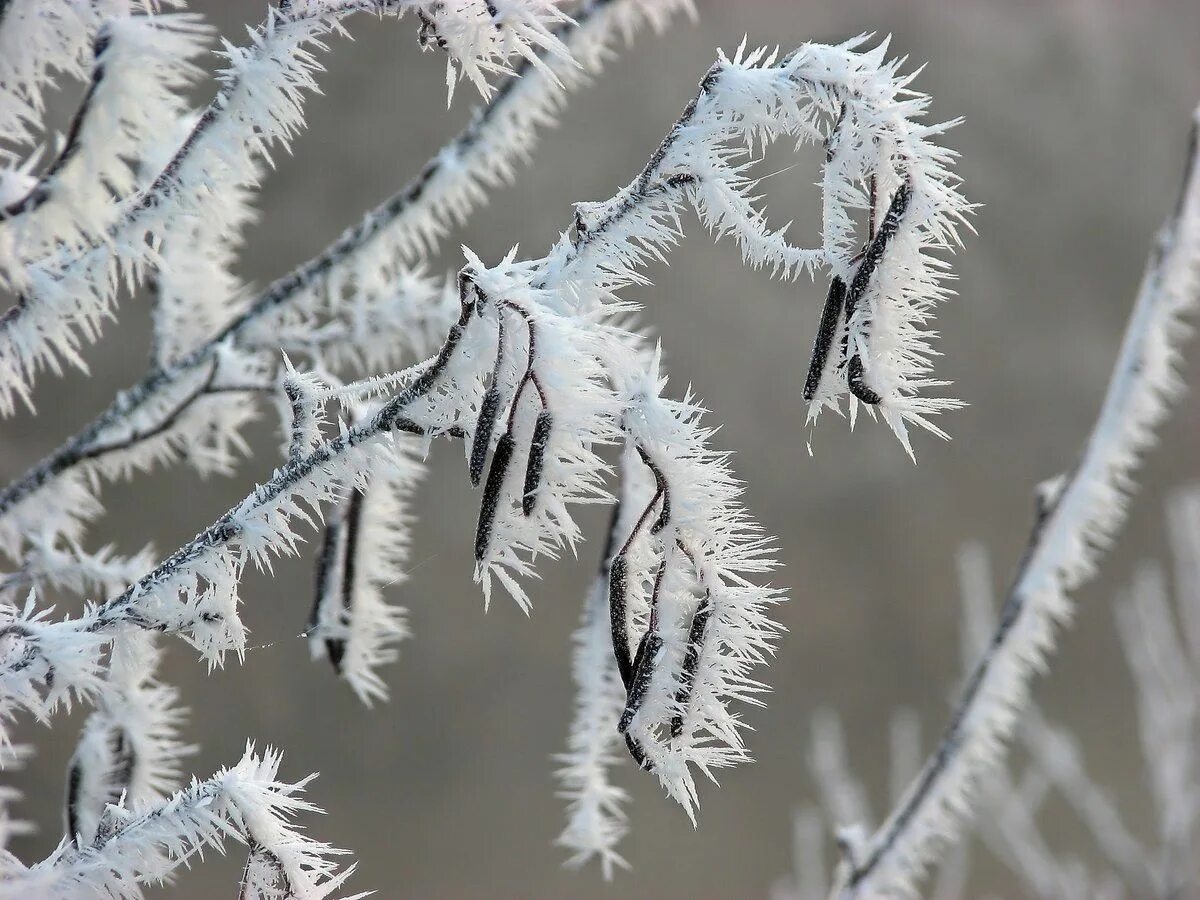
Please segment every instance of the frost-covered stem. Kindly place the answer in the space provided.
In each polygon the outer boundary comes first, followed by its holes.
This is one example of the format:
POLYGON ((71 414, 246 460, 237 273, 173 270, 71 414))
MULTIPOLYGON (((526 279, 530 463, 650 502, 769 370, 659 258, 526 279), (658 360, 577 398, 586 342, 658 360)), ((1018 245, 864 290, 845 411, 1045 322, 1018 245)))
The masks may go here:
MULTIPOLYGON (((165 368, 154 367, 141 381, 120 393, 106 410, 0 492, 0 519, 14 506, 84 462, 113 451, 127 449, 170 428, 191 403, 207 393, 203 390, 160 421, 160 426, 99 448, 96 441, 107 431, 118 429, 205 365, 211 365, 223 345, 241 346, 258 325, 300 301, 384 234, 412 218, 411 235, 400 238, 397 243, 434 245, 432 236, 415 223, 432 204, 445 204, 447 189, 437 181, 447 177, 448 167, 465 178, 494 166, 506 171, 512 158, 528 152, 528 140, 507 145, 499 162, 473 156, 478 148, 485 147, 519 110, 528 93, 551 89, 554 77, 544 68, 525 62, 499 84, 489 102, 478 109, 463 131, 426 162, 417 176, 398 192, 371 211, 316 256, 269 284, 236 318, 194 349, 165 368)), ((555 32, 568 48, 574 49, 585 41, 605 42, 617 25, 604 16, 617 8, 623 0, 595 0, 575 15, 575 23, 562 26, 555 32)), ((466 209, 454 207, 460 218, 466 209)))
MULTIPOLYGON (((210 372, 199 386, 162 415, 159 421, 155 425, 136 431, 123 438, 100 444, 93 444, 78 452, 78 461, 83 462, 96 459, 118 451, 124 450, 164 433, 176 424, 197 399, 213 392, 213 385, 218 369, 217 361, 213 358, 210 362, 210 372)), ((251 386, 239 386, 240 390, 251 391, 251 386)), ((231 388, 221 387, 221 392, 228 392, 231 388)))
POLYGON ((991 640, 963 689, 943 737, 909 791, 869 842, 864 858, 843 869, 836 893, 845 898, 911 892, 939 846, 969 812, 974 785, 980 774, 1003 759, 1006 744, 1027 701, 1030 678, 1052 649, 1054 628, 1070 615, 1069 593, 1093 575, 1100 553, 1115 537, 1125 518, 1125 497, 1142 452, 1149 447, 1176 385, 1177 348, 1183 329, 1181 318, 1197 302, 1195 273, 1200 252, 1200 159, 1193 127, 1183 185, 1175 209, 1157 238, 1100 413, 1076 466, 1047 490, 991 640))
MULTIPOLYGON (((845 295, 844 315, 847 326, 847 332, 843 339, 842 351, 848 374, 848 385, 852 394, 864 403, 876 406, 881 400, 881 396, 865 384, 863 362, 860 354, 856 353, 848 358, 849 328, 853 323, 859 305, 866 293, 871 280, 899 226, 901 218, 907 209, 911 196, 911 187, 906 181, 896 192, 877 232, 875 228, 874 217, 874 202, 872 202, 869 241, 859 265, 845 295)), ((872 175, 871 196, 874 201, 875 181, 872 175)))

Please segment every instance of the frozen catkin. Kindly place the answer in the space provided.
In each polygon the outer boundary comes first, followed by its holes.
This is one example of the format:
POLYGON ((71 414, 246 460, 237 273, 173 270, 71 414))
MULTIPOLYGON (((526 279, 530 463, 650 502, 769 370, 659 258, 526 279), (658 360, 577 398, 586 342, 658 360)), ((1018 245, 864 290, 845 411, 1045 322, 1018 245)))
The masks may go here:
POLYGON ((395 644, 409 635, 404 609, 388 602, 384 591, 404 584, 413 517, 411 496, 424 470, 412 444, 395 437, 390 452, 365 473, 362 486, 354 489, 328 514, 317 558, 315 599, 306 636, 314 657, 325 657, 365 704, 387 698, 387 686, 376 669, 399 658, 395 644))
POLYGON ((68 767, 65 838, 81 848, 94 841, 108 804, 121 804, 137 810, 170 794, 177 786, 181 776, 181 759, 193 750, 178 739, 184 712, 177 707, 177 693, 172 687, 158 683, 155 678, 160 653, 154 645, 152 634, 138 629, 127 629, 114 637, 103 685, 94 711, 88 719, 68 767))
MULTIPOLYGON (((720 55, 644 167, 609 200, 577 203, 568 226, 539 258, 512 251, 491 262, 467 248, 454 276, 433 276, 425 264, 449 234, 530 156, 533 137, 611 54, 615 41, 692 9, 684 0, 494 0, 292 0, 273 6, 241 47, 223 41, 217 98, 196 113, 179 102, 205 29, 185 12, 138 8, 115 25, 87 22, 61 53, 90 85, 75 136, 0 223, 18 303, 0 322, 0 412, 28 397, 37 371, 77 358, 123 291, 154 275, 151 369, 86 427, 0 492, 0 547, 16 568, 0 585, 0 725, 22 710, 44 719, 75 701, 94 707, 68 774, 67 835, 53 856, 0 881, 0 890, 131 896, 228 832, 247 846, 242 897, 322 897, 342 885, 330 849, 291 830, 292 814, 312 811, 276 773, 278 756, 253 754, 213 779, 175 791, 181 754, 172 694, 156 680, 150 633, 183 639, 212 667, 250 651, 241 611, 243 574, 297 554, 317 531, 313 602, 303 631, 310 647, 367 704, 388 696, 382 671, 409 632, 405 612, 386 593, 403 583, 425 457, 455 444, 479 507, 462 552, 487 605, 503 593, 528 614, 540 565, 581 545, 580 505, 619 502, 575 644, 576 712, 559 774, 570 811, 559 842, 577 864, 597 857, 606 875, 623 865, 624 792, 612 779, 618 763, 648 772, 695 822, 704 778, 750 759, 745 712, 767 693, 762 673, 777 639, 774 545, 746 508, 717 424, 690 389, 671 395, 661 349, 642 329, 635 292, 682 237, 683 213, 691 208, 714 237, 733 239, 747 265, 790 282, 822 271, 831 283, 803 389, 811 421, 823 410, 880 417, 912 455, 912 424, 942 434, 932 416, 957 404, 933 395, 929 320, 946 295, 947 259, 970 212, 939 136, 954 123, 923 124, 927 102, 882 43, 807 44, 791 54, 749 49, 720 55), (466 79, 486 98, 465 128, 394 194, 314 257, 258 291, 233 275, 259 183, 302 128, 304 99, 317 88, 318 55, 352 12, 414 18, 423 47, 448 54, 448 88, 466 79), (103 481, 183 460, 202 472, 229 473, 247 450, 240 431, 273 402, 280 428, 280 459, 243 498, 158 560, 89 549, 103 481), (821 238, 807 249, 770 224, 754 165, 762 148, 779 138, 823 147, 821 238), (150 77, 137 64, 150 55, 159 108, 113 122, 101 117, 113 79, 150 77), (71 182, 77 165, 115 169, 98 194, 71 182), (83 606, 60 611, 38 601, 49 590, 84 595, 83 606), (89 218, 69 211, 90 196, 89 218)), ((21 74, 22 108, 35 110, 43 68, 21 74)))

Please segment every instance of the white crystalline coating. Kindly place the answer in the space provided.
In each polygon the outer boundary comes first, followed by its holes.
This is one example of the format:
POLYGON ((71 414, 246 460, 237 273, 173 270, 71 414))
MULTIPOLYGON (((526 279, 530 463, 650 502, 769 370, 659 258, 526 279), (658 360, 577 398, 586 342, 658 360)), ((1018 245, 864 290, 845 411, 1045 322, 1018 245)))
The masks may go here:
MULTIPOLYGON (((89 612, 100 634, 128 621, 183 635, 214 665, 228 652, 244 653, 246 635, 238 615, 238 583, 246 561, 268 567, 275 555, 297 552, 298 526, 355 487, 369 487, 370 474, 389 454, 383 434, 398 425, 429 437, 458 431, 473 441, 485 388, 497 391, 502 403, 491 433, 478 435, 483 451, 493 447, 476 538, 476 576, 487 600, 496 581, 526 610, 531 603, 522 582, 534 575, 536 559, 573 548, 581 535, 569 506, 606 499, 603 445, 624 443, 626 472, 647 460, 670 494, 670 516, 661 511, 662 528, 631 537, 628 629, 633 641, 652 628, 662 648, 649 658, 638 706, 629 706, 627 732, 667 791, 694 816, 698 797, 694 777, 747 759, 738 701, 755 704, 764 688, 751 673, 769 657, 777 628, 766 616, 780 592, 750 580, 772 569, 770 546, 741 506, 739 485, 690 396, 676 402, 661 396, 665 380, 641 335, 624 327, 633 306, 618 291, 643 282, 642 266, 663 255, 678 235, 678 206, 690 200, 713 231, 738 240, 749 263, 795 277, 803 267, 838 263, 839 244, 799 251, 765 226, 763 214, 753 207, 741 149, 783 134, 814 140, 824 137, 816 123, 833 117, 833 96, 880 75, 881 50, 859 58, 851 46, 804 49, 782 60, 758 52, 718 61, 697 98, 639 178, 607 203, 580 205, 574 233, 563 236, 542 260, 517 261, 515 251, 492 267, 469 253, 460 280, 460 319, 435 357, 394 375, 330 389, 294 372, 285 376, 296 433, 287 464, 249 496, 119 596, 89 612), (320 406, 335 393, 351 399, 392 395, 377 412, 325 438, 320 406)), ((921 170, 920 143, 909 143, 912 205, 948 230, 965 209, 930 149, 921 170)), ((572 836, 575 851, 615 862, 615 806, 586 793, 605 790, 597 777, 579 786, 578 809, 595 808, 592 833, 572 836)), ((371 639, 357 689, 366 696, 379 695, 373 669, 397 622, 388 615, 367 615, 371 639)), ((212 370, 179 387, 177 404, 215 375, 212 370)), ((846 214, 851 189, 836 183, 833 210, 846 214)), ((261 64, 258 55, 230 52, 235 68, 261 64)), ((280 137, 295 127, 294 117, 275 122, 280 137)), ((231 85, 261 84, 243 72, 231 85)), ((917 111, 901 105, 889 121, 917 111)))
MULTIPOLYGON (((839 318, 835 345, 808 413, 811 422, 823 408, 836 408, 848 391, 847 369, 840 348, 844 337, 850 355, 860 355, 868 384, 881 396, 867 411, 879 413, 911 455, 907 422, 941 433, 928 416, 959 405, 953 400, 923 397, 921 390, 945 384, 930 377, 931 334, 926 327, 938 302, 946 297, 947 264, 940 254, 957 246, 957 232, 970 208, 957 189, 957 178, 948 168, 955 154, 932 141, 955 123, 920 124, 929 98, 910 89, 912 76, 899 75, 900 61, 886 61, 887 42, 864 52, 865 37, 835 46, 808 44, 788 56, 740 48, 733 58, 722 56, 702 83, 700 92, 639 178, 606 203, 577 204, 577 231, 604 233, 580 251, 566 235, 545 262, 546 282, 568 284, 571 303, 584 310, 611 300, 614 289, 639 281, 644 262, 661 256, 677 237, 679 208, 688 200, 714 235, 728 235, 740 245, 745 263, 791 280, 823 266, 849 282, 857 266, 853 217, 870 206, 869 183, 876 183, 875 218, 881 220, 892 196, 903 183, 910 193, 907 208, 848 325, 839 318), (782 136, 809 143, 830 141, 830 159, 823 172, 823 238, 821 246, 807 250, 790 244, 783 230, 772 231, 754 193, 758 184, 748 172, 758 148, 782 136)), ((851 396, 849 411, 853 422, 860 401, 851 396)))
POLYGON ((57 74, 84 79, 91 63, 88 52, 89 44, 104 14, 125 12, 133 4, 116 0, 105 3, 95 3, 90 0, 66 0, 48 7, 42 0, 8 0, 0 20, 0 86, 0 132, 9 146, 0 149, 0 164, 8 164, 15 155, 15 148, 27 146, 34 140, 34 131, 44 111, 44 90, 57 74))
POLYGON ((611 879, 615 869, 629 867, 616 848, 628 830, 623 804, 629 799, 626 791, 611 782, 610 772, 625 753, 615 726, 625 705, 625 693, 612 652, 607 601, 608 591, 606 579, 600 576, 589 589, 579 629, 575 633, 572 671, 576 689, 576 705, 566 751, 557 758, 562 764, 556 773, 568 802, 568 823, 556 841, 570 852, 568 865, 581 866, 594 857, 598 859, 605 879, 611 879))
POLYGON ((183 107, 181 93, 201 72, 193 61, 203 50, 210 33, 193 14, 177 13, 158 15, 127 15, 102 21, 94 40, 96 54, 88 87, 66 144, 26 198, 5 210, 0 243, 0 281, 18 293, 30 287, 22 267, 61 248, 77 253, 102 240, 120 212, 112 197, 126 197, 138 187, 137 161, 149 139, 171 130, 183 107))
POLYGON ((38 609, 32 590, 23 606, 0 604, 0 745, 8 745, 7 722, 22 708, 44 722, 61 705, 69 708, 73 701, 94 698, 103 687, 101 654, 109 637, 91 633, 89 626, 93 620, 90 609, 77 619, 50 619, 53 608, 38 609))
MULTIPOLYGON (((236 584, 247 557, 267 566, 272 552, 295 552, 297 538, 287 521, 297 515, 309 520, 307 509, 341 495, 340 485, 362 479, 362 465, 370 465, 378 448, 364 447, 360 436, 350 443, 325 444, 301 472, 290 472, 268 496, 253 495, 203 533, 168 565, 146 575, 114 604, 105 604, 105 628, 132 617, 166 631, 182 633, 215 665, 228 649, 241 653, 245 633, 238 618, 236 584)), ((233 377, 227 370, 242 367, 247 381, 263 374, 230 347, 220 347, 215 365, 194 371, 142 405, 132 419, 116 419, 91 438, 87 450, 130 442, 131 446, 101 458, 96 471, 110 476, 194 449, 189 441, 216 417, 242 410, 224 397, 203 397, 205 386, 233 377), (174 427, 165 430, 153 423, 171 420, 174 427)), ((593 490, 602 472, 585 472, 592 459, 582 449, 590 433, 610 425, 589 424, 573 436, 570 429, 577 403, 564 399, 562 426, 547 456, 545 503, 540 505, 538 519, 554 523, 551 529, 536 528, 533 540, 540 553, 574 538, 577 531, 566 513, 563 498, 550 488, 576 490, 574 471, 587 490, 593 490)), ((86 521, 99 509, 86 492, 88 483, 77 470, 48 482, 56 488, 74 491, 58 505, 45 503, 46 488, 12 507, 2 535, 7 543, 32 534, 56 534, 74 542, 86 521)), ((548 310, 541 325, 549 341, 558 328, 567 343, 546 361, 545 388, 552 396, 576 376, 564 363, 574 351, 572 342, 597 340, 565 318, 560 326, 548 310)), ((600 54, 612 30, 678 4, 604 5, 595 14, 605 27, 587 31, 593 54, 600 54)), ((471 359, 454 360, 448 371, 448 384, 458 377, 475 384, 478 380, 471 359)), ((490 152, 478 171, 485 172, 515 150, 516 141, 508 141, 508 150, 490 152)), ((436 398, 426 403, 426 419, 436 418, 436 398)), ((431 296, 423 288, 408 303, 431 296)), ((597 420, 595 413, 580 412, 583 421, 597 420)), ((311 445, 314 435, 311 426, 302 444, 311 445)), ((600 405, 613 403, 595 391, 600 405)), ((258 58, 247 50, 241 55, 253 62, 258 58)), ((245 79, 229 77, 235 89, 245 79)), ((292 7, 289 16, 300 16, 300 8, 292 7)), ((445 293, 435 292, 440 305, 445 293)), ((216 454, 217 461, 231 454, 216 454)))
MULTIPOLYGON (((346 536, 318 608, 313 633, 364 700, 384 695, 376 667, 391 660, 404 622, 378 592, 402 573, 407 543, 403 502, 416 474, 403 439, 427 451, 435 437, 457 436, 487 464, 475 542, 475 575, 487 601, 496 582, 527 612, 538 559, 574 549, 582 535, 571 506, 607 500, 605 446, 624 446, 620 554, 629 574, 623 650, 649 647, 631 667, 635 691, 599 650, 603 588, 597 587, 576 666, 582 698, 563 777, 574 806, 563 841, 581 861, 597 854, 606 870, 620 864, 621 794, 606 778, 612 743, 586 732, 615 711, 631 748, 693 819, 699 799, 695 776, 748 760, 740 703, 760 703, 756 668, 770 657, 779 628, 766 615, 782 593, 759 582, 774 565, 771 546, 741 504, 741 487, 689 390, 680 401, 667 398, 659 356, 629 323, 635 304, 622 296, 679 237, 681 206, 690 201, 712 233, 736 239, 748 264, 791 278, 822 265, 848 275, 853 249, 842 226, 862 204, 866 178, 885 191, 908 185, 909 204, 846 337, 882 396, 879 409, 907 447, 904 421, 922 422, 940 401, 922 401, 924 338, 916 328, 940 294, 922 254, 947 247, 966 208, 928 135, 910 121, 922 111, 880 48, 861 55, 859 41, 833 48, 809 45, 783 59, 759 51, 718 60, 692 103, 638 178, 608 202, 578 205, 575 225, 540 259, 519 261, 515 250, 491 266, 469 251, 455 291, 386 257, 420 256, 520 155, 520 136, 544 121, 559 101, 552 72, 537 68, 542 81, 509 83, 518 101, 439 157, 417 186, 429 199, 377 214, 294 278, 303 300, 273 318, 271 303, 285 304, 292 288, 268 288, 262 312, 243 304, 226 278, 230 248, 180 262, 215 283, 227 313, 253 317, 210 346, 199 335, 223 319, 217 304, 187 321, 177 300, 164 303, 158 359, 177 360, 148 394, 121 398, 132 410, 105 420, 83 454, 111 448, 112 458, 50 482, 86 492, 87 473, 110 474, 184 453, 195 425, 224 412, 218 389, 255 391, 278 382, 287 402, 288 460, 240 502, 116 596, 58 623, 30 611, 9 632, 14 651, 0 660, 0 689, 42 715, 63 699, 104 690, 98 660, 104 644, 127 625, 180 635, 213 666, 248 649, 238 587, 247 562, 268 569, 276 556, 297 554, 304 529, 337 503, 330 529, 359 529, 352 553, 346 536), (826 238, 818 249, 800 250, 767 226, 746 170, 757 146, 780 135, 818 142, 835 132, 842 143, 871 138, 871 152, 834 149, 826 182, 826 238), (340 385, 329 373, 334 358, 372 360, 397 351, 353 339, 379 329, 379 321, 418 323, 407 344, 433 355, 405 370, 340 385), (325 404, 332 399, 379 404, 348 423, 328 421, 325 404), (267 357, 276 333, 305 361, 302 369, 267 357), (73 641, 87 665, 57 668, 57 656, 73 641), (499 398, 494 421, 481 416, 485 396, 499 398), (439 347, 432 335, 456 315, 439 347)), ((249 186, 270 144, 287 142, 300 125, 301 96, 313 87, 312 47, 350 11, 377 3, 291 2, 240 48, 226 47, 225 89, 151 186, 117 218, 116 257, 132 279, 167 224, 206 214, 204 185, 249 186)), ((551 66, 565 66, 557 44, 542 32, 549 4, 513 2, 419 4, 426 39, 490 57, 545 49, 551 66)), ((599 7, 576 35, 597 58, 610 31, 662 20, 679 3, 634 0, 599 7)), ((27 520, 0 531, 7 545, 38 533, 47 548, 77 536, 92 513, 85 503, 38 518, 33 493, 12 508, 27 520)), ((107 283, 115 264, 107 246, 28 268, 44 289, 107 283)), ((247 876, 258 895, 299 884, 280 852, 252 850, 247 876)), ((129 820, 119 810, 94 827, 120 835, 129 820)), ((239 196, 217 217, 235 224, 248 216, 239 196)), ((178 223, 176 243, 200 233, 178 223)), ((212 445, 235 447, 236 428, 212 445)))
MULTIPOLYGON (((748 760, 742 735, 745 725, 736 704, 762 705, 758 696, 767 689, 750 674, 770 658, 779 628, 767 615, 771 606, 784 598, 781 591, 754 582, 776 566, 770 541, 740 503, 741 487, 728 465, 728 454, 711 449, 712 430, 700 425, 701 408, 690 396, 679 402, 665 399, 657 359, 641 380, 629 382, 629 400, 624 416, 627 444, 625 467, 639 465, 633 450, 644 451, 665 479, 670 513, 658 533, 640 533, 635 540, 649 542, 664 569, 657 598, 656 633, 664 641, 648 689, 628 731, 638 740, 665 790, 693 816, 698 799, 692 768, 714 780, 713 770, 748 760), (698 641, 690 675, 683 674, 693 623, 697 615, 708 616, 698 641)), ((650 612, 638 609, 651 601, 652 588, 643 587, 632 610, 638 633, 650 627, 650 612)), ((655 571, 630 568, 630 577, 655 578, 655 571)))

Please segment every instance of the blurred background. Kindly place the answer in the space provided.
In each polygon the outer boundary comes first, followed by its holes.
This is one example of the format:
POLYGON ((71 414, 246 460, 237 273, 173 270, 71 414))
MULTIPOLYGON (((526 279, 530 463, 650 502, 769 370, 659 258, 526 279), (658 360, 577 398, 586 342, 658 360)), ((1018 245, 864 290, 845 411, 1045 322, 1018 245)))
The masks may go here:
MULTIPOLYGON (((187 738, 202 745, 191 767, 202 776, 239 757, 246 737, 286 748, 285 775, 320 772, 310 797, 330 812, 310 830, 358 856, 354 887, 389 897, 760 897, 789 869, 791 813, 815 796, 805 763, 813 710, 831 706, 844 717, 853 762, 885 809, 887 715, 898 704, 916 709, 932 741, 959 680, 956 549, 969 538, 988 547, 998 582, 1006 581, 1028 533, 1035 484, 1068 468, 1095 414, 1153 235, 1172 202, 1182 168, 1190 111, 1200 98, 1200 6, 1192 0, 958 0, 700 1, 698 23, 680 20, 663 36, 643 34, 599 82, 581 91, 514 185, 498 192, 458 238, 491 261, 519 239, 523 255, 537 256, 570 220, 572 201, 604 199, 633 177, 688 99, 719 45, 836 41, 863 32, 893 35, 892 52, 929 65, 916 85, 933 96, 934 118, 966 117, 947 139, 959 152, 967 197, 982 206, 956 263, 958 296, 940 311, 939 373, 970 406, 943 419, 952 442, 917 434, 915 467, 883 426, 824 417, 809 440, 799 393, 825 285, 784 285, 744 268, 733 245, 715 245, 692 220, 689 239, 635 296, 662 337, 675 392, 690 384, 707 402, 747 487, 747 506, 777 538, 790 602, 777 611, 787 630, 766 679, 774 689, 766 708, 747 711, 756 763, 725 773, 721 788, 703 786, 698 829, 630 763, 616 777, 633 794, 625 853, 633 868, 606 885, 596 870, 566 871, 553 841, 564 820, 552 774, 571 713, 569 641, 600 544, 603 510, 582 517, 594 536, 577 559, 542 566, 531 618, 502 601, 484 615, 468 562, 477 508, 456 452, 435 457, 417 507, 421 517, 404 597, 414 634, 387 675, 392 701, 367 711, 298 640, 310 604, 311 558, 281 563, 274 579, 249 576, 243 592, 252 638, 246 661, 209 674, 182 643, 170 643, 167 670, 191 710, 187 738)), ((401 185, 465 120, 475 97, 464 87, 446 111, 443 58, 418 52, 413 19, 380 23, 365 17, 350 21, 354 42, 336 39, 303 133, 266 182, 241 266, 260 285, 318 251, 365 209, 401 185)), ((1038 700, 1083 740, 1089 766, 1143 835, 1154 835, 1141 765, 1131 689, 1110 606, 1141 558, 1167 560, 1161 505, 1171 489, 1200 480, 1200 398, 1184 399, 1147 466, 1129 524, 1096 583, 1080 593, 1076 626, 1063 637, 1053 673, 1036 684, 1038 700)), ((38 417, 23 414, 0 424, 0 477, 15 477, 143 372, 147 303, 135 297, 86 356, 93 372, 38 382, 38 417)), ((181 468, 106 488, 105 538, 130 551, 148 542, 167 552, 238 499, 277 464, 276 438, 265 424, 237 478, 202 482, 181 468)), ((81 716, 20 730, 39 754, 13 781, 28 797, 16 809, 42 829, 12 848, 24 858, 44 855, 59 838, 63 775, 81 716)), ((795 166, 765 182, 773 218, 807 244, 817 240, 816 154, 802 154, 795 166)), ((229 896, 243 860, 238 853, 183 874, 172 897, 229 896)), ((261 2, 192 0, 235 43, 262 16, 261 2)), ((1046 823, 1055 846, 1088 859, 1094 852, 1063 809, 1051 805, 1046 823)), ((971 892, 1021 896, 1008 872, 978 853, 971 892)), ((454 239, 434 267, 456 269, 461 258, 454 239)), ((791 166, 790 149, 772 154, 772 168, 791 166)))

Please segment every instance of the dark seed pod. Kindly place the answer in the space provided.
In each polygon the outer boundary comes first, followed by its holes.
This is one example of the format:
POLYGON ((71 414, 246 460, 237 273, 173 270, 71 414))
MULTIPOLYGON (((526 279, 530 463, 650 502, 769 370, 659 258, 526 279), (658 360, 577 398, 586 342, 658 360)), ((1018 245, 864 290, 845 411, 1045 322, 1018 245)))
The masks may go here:
POLYGON ((689 632, 688 644, 683 661, 679 685, 675 698, 677 710, 671 721, 671 737, 678 737, 682 734, 684 713, 691 697, 696 673, 706 634, 707 625, 711 615, 711 607, 706 597, 696 609, 689 632))
POLYGON ((639 767, 646 771, 651 771, 653 767, 640 743, 629 733, 625 733, 625 739, 626 745, 631 756, 639 767))
POLYGON ((614 653, 623 685, 628 690, 632 679, 633 667, 628 644, 626 598, 626 589, 627 561, 625 555, 618 555, 612 560, 609 570, 609 604, 612 642, 614 653))
POLYGON ((664 643, 660 635, 648 633, 643 639, 638 656, 638 664, 628 691, 626 705, 618 724, 618 732, 625 733, 645 700, 654 671, 655 660, 664 643))
POLYGON ((540 484, 543 471, 545 451, 550 437, 553 422, 551 414, 544 410, 538 415, 530 447, 523 489, 522 508, 524 516, 530 516, 536 507, 536 492, 540 484))
POLYGON ((875 270, 882 260, 888 244, 897 232, 900 221, 907 209, 911 195, 911 188, 906 181, 897 191, 852 280, 846 296, 845 305, 845 319, 848 326, 854 316, 859 302, 865 294, 875 270))
POLYGON ((119 728, 114 730, 109 742, 112 755, 112 781, 109 787, 110 802, 117 803, 132 783, 137 763, 137 755, 132 743, 124 729, 119 728))
POLYGON ((345 655, 346 647, 346 641, 342 639, 332 638, 327 638, 324 642, 326 654, 335 671, 338 675, 342 675, 342 663, 345 655))
POLYGON ((331 516, 326 526, 316 569, 316 599, 310 615, 308 631, 311 641, 320 641, 327 658, 338 675, 343 675, 343 663, 348 643, 344 638, 328 636, 321 627, 322 619, 327 615, 335 616, 339 625, 349 625, 354 612, 354 593, 358 556, 358 542, 365 505, 363 493, 353 489, 335 515, 331 516))
POLYGON ((864 377, 864 367, 860 355, 856 354, 849 360, 847 371, 848 386, 851 393, 862 402, 871 405, 878 405, 882 399, 880 395, 865 384, 864 377))
POLYGON ((492 459, 482 497, 478 521, 474 551, 476 560, 481 561, 486 555, 492 533, 494 521, 498 510, 501 488, 512 458, 515 442, 511 434, 507 432, 500 438, 492 459))
POLYGON ((67 838, 74 843, 83 837, 80 835, 79 806, 82 781, 82 771, 78 761, 72 761, 68 770, 65 813, 67 834, 67 838))
POLYGON ((616 530, 620 520, 621 510, 621 502, 619 498, 613 505, 602 554, 600 558, 600 564, 599 575, 606 576, 616 537, 616 530))
POLYGON ((831 282, 814 342, 810 364, 803 391, 803 397, 807 402, 812 400, 818 388, 834 338, 838 322, 846 296, 846 284, 839 276, 834 276, 831 282))
POLYGON ((472 442, 469 469, 471 484, 476 487, 480 483, 489 446, 500 404, 500 393, 498 387, 494 384, 487 389, 482 402, 472 442))
POLYGON ((337 599, 334 587, 331 583, 338 556, 342 522, 340 518, 335 518, 331 516, 323 529, 320 549, 316 557, 314 602, 309 615, 307 630, 308 635, 315 638, 319 626, 325 602, 332 602, 337 599))
POLYGON ((637 649, 633 657, 632 666, 632 670, 635 674, 636 680, 636 674, 642 665, 650 633, 648 630, 639 641, 637 649))

